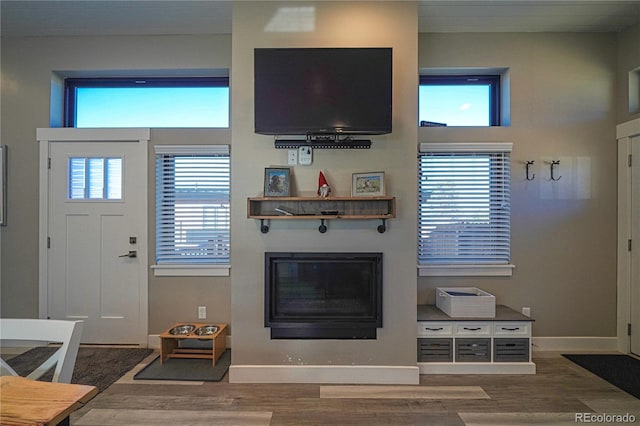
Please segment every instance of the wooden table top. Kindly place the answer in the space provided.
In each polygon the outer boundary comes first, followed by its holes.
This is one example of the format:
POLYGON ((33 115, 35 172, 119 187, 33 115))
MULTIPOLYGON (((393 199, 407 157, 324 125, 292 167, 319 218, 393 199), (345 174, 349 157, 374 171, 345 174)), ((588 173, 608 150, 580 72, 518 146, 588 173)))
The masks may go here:
POLYGON ((9 426, 30 425, 56 425, 99 393, 95 386, 38 381, 16 376, 1 376, 0 381, 0 424, 9 426))

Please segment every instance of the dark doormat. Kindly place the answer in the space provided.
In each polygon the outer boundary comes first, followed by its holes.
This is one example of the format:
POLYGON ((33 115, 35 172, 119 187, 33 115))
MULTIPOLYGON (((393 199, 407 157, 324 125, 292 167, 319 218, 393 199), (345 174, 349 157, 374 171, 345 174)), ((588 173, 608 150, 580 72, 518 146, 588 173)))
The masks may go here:
POLYGON ((218 381, 222 380, 229 368, 231 361, 231 352, 228 348, 216 362, 215 366, 211 364, 213 360, 207 359, 169 358, 161 364, 159 356, 142 370, 135 375, 133 379, 142 380, 169 380, 192 381, 218 381))
MULTIPOLYGON (((71 383, 96 386, 102 392, 154 351, 150 349, 127 348, 79 347, 71 383)), ((19 375, 25 375, 31 372, 55 352, 59 348, 53 346, 37 347, 6 361, 19 375)), ((50 381, 53 376, 53 368, 39 380, 44 381, 50 381)))
POLYGON ((640 399, 640 360, 626 355, 579 355, 563 354, 563 356, 619 388, 640 399))

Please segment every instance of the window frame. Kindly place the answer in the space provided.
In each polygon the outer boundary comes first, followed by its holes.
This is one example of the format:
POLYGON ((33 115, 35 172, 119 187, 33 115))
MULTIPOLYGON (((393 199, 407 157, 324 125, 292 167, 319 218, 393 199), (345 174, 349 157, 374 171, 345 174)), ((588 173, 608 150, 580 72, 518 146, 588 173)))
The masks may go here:
MULTIPOLYGON (((424 203, 421 202, 421 167, 418 163, 418 204, 417 251, 418 272, 419 276, 511 276, 515 267, 511 261, 511 240, 510 227, 511 221, 510 202, 510 161, 505 164, 501 170, 506 177, 501 179, 500 183, 509 185, 505 190, 497 192, 496 195, 504 197, 505 193, 509 198, 507 202, 509 206, 508 216, 509 228, 508 232, 509 258, 506 262, 457 262, 446 263, 442 262, 429 262, 421 256, 420 246, 424 244, 424 240, 421 236, 421 213, 424 203)), ((420 143, 418 160, 420 164, 421 157, 430 153, 453 154, 461 154, 468 153, 469 155, 486 154, 494 155, 499 153, 508 154, 509 158, 512 150, 512 143, 494 142, 496 143, 420 143)), ((506 236, 501 233, 501 237, 506 236)))
MULTIPOLYGON (((228 256, 225 262, 211 262, 207 263, 194 261, 194 262, 182 261, 184 262, 158 262, 158 243, 159 239, 158 232, 158 211, 162 209, 162 201, 158 196, 158 190, 159 184, 157 180, 157 175, 161 172, 158 168, 158 158, 166 156, 180 157, 215 156, 223 156, 229 159, 229 191, 228 202, 230 210, 231 193, 231 172, 230 149, 229 145, 223 144, 218 145, 214 144, 206 145, 157 145, 154 147, 155 155, 155 171, 156 179, 154 197, 155 219, 154 223, 156 236, 155 238, 154 259, 155 264, 151 266, 155 276, 229 276, 230 264, 230 222, 228 226, 229 240, 227 247, 228 256)), ((232 215, 229 212, 229 223, 232 215)))
POLYGON ((480 75, 468 74, 463 75, 420 75, 419 80, 419 86, 442 86, 446 85, 457 86, 469 86, 488 85, 490 89, 489 98, 489 126, 447 126, 450 127, 490 127, 501 126, 501 84, 502 76, 498 74, 484 74, 480 75))
POLYGON ((145 87, 160 88, 181 87, 185 88, 202 87, 225 87, 229 88, 229 77, 223 76, 217 77, 69 77, 64 80, 64 107, 63 126, 68 127, 75 128, 77 119, 77 88, 122 88, 145 87))

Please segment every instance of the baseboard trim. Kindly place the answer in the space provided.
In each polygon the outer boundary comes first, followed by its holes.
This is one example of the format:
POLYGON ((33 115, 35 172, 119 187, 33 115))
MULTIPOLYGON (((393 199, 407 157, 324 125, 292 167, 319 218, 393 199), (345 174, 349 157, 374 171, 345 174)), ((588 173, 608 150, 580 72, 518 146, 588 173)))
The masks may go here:
POLYGON ((406 385, 419 384, 419 368, 415 366, 303 366, 253 365, 231 365, 229 372, 229 383, 303 383, 336 384, 402 384, 406 385))
POLYGON ((536 365, 532 362, 465 362, 419 362, 420 374, 536 374, 536 365))
POLYGON ((585 352, 618 351, 618 337, 593 337, 532 337, 533 351, 548 351, 571 352, 585 352))
POLYGON ((148 335, 148 341, 147 339, 148 348, 159 350, 161 346, 161 341, 159 335, 148 335))

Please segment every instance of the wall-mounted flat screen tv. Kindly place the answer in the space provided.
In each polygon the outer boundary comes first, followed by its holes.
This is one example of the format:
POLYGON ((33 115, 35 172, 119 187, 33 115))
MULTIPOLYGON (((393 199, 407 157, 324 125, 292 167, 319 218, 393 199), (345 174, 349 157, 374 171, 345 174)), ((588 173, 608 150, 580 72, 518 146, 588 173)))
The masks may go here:
POLYGON ((321 134, 370 135, 391 133, 392 129, 392 48, 257 48, 254 52, 254 70, 255 132, 259 134, 276 135, 308 135, 321 134))

